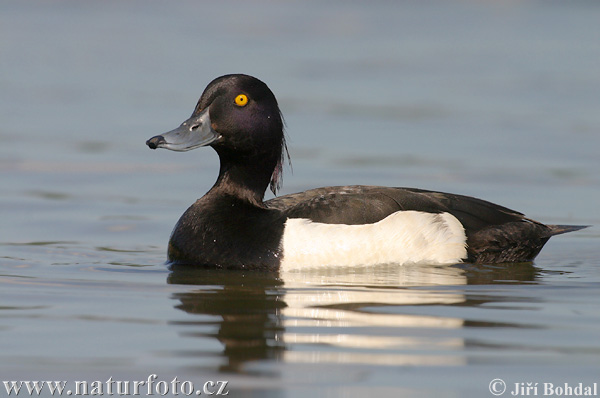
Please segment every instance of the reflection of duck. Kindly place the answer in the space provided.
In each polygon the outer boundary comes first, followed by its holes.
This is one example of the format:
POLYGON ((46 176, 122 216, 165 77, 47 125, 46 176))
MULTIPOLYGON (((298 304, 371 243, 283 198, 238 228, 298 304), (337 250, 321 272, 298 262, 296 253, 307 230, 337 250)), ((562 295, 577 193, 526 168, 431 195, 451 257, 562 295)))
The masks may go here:
MULTIPOLYGON (((478 294, 470 296, 464 286, 473 283, 484 284, 510 280, 517 283, 534 281, 538 272, 531 263, 523 263, 502 267, 477 265, 459 266, 439 266, 413 265, 402 267, 383 265, 372 267, 323 268, 277 274, 259 272, 227 271, 175 266, 168 279, 168 283, 195 286, 187 292, 173 295, 181 303, 175 307, 190 314, 218 316, 216 323, 205 320, 173 323, 186 336, 217 339, 224 347, 223 354, 227 362, 219 370, 233 372, 253 372, 246 364, 259 360, 311 363, 317 362, 370 363, 385 365, 453 365, 465 362, 460 353, 469 344, 460 333, 450 331, 474 326, 499 327, 513 326, 505 323, 493 323, 486 319, 464 318, 465 307, 477 308, 506 297, 478 294)), ((198 362, 207 363, 206 350, 197 350, 192 343, 186 357, 198 351, 198 362)))
POLYGON ((175 307, 191 314, 202 314, 218 316, 222 319, 215 322, 201 322, 197 324, 191 322, 189 326, 203 328, 200 332, 196 330, 190 331, 191 336, 204 337, 214 337, 225 346, 223 354, 227 359, 227 363, 220 368, 224 371, 240 372, 241 365, 248 361, 263 359, 275 359, 284 348, 281 336, 283 330, 280 319, 280 311, 285 305, 276 289, 282 284, 274 274, 258 273, 247 275, 233 271, 225 273, 213 270, 175 268, 168 277, 169 284, 199 285, 203 288, 183 293, 177 293, 173 296, 181 302, 175 307))
POLYGON ((415 189, 356 186, 319 188, 262 202, 268 184, 275 193, 279 185, 286 146, 284 138, 282 117, 274 95, 264 83, 253 77, 244 75, 229 75, 214 79, 204 91, 191 117, 175 130, 147 140, 148 147, 183 151, 210 144, 217 152, 221 165, 217 181, 210 191, 187 210, 176 225, 169 243, 169 260, 178 263, 189 263, 237 268, 275 269, 329 265, 364 265, 386 263, 423 263, 448 264, 463 261, 494 263, 532 260, 551 236, 582 228, 574 226, 547 226, 527 218, 522 214, 491 203, 470 197, 415 189))

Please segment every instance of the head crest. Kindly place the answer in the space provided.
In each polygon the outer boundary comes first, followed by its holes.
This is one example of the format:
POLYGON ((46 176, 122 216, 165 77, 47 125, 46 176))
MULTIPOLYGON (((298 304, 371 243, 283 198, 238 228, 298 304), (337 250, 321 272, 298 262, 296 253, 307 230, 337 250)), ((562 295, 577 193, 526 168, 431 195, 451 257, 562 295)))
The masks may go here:
MULTIPOLYGON (((291 160, 287 146, 285 136, 285 128, 282 136, 282 144, 281 156, 272 174, 270 182, 270 189, 276 196, 278 191, 281 187, 283 182, 283 165, 287 156, 288 164, 292 169, 291 160)), ((281 114, 282 123, 285 127, 285 122, 281 114)))

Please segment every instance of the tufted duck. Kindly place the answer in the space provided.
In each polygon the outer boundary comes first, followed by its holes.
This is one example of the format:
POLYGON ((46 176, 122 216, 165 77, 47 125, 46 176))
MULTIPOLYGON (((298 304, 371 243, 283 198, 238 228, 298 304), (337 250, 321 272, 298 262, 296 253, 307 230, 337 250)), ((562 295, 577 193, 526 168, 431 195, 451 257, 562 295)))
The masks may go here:
POLYGON ((382 263, 415 263, 448 264, 463 262, 491 263, 532 261, 551 236, 584 228, 580 226, 544 225, 510 209, 482 200, 466 196, 408 188, 393 188, 373 186, 344 186, 319 188, 262 201, 268 185, 275 194, 281 182, 283 162, 287 153, 282 118, 275 96, 264 82, 250 76, 237 74, 219 77, 210 83, 201 96, 191 117, 174 130, 147 140, 148 147, 184 151, 209 145, 217 152, 220 160, 220 171, 215 185, 184 213, 173 230, 168 246, 168 259, 173 264, 186 264, 230 268, 285 270, 305 267, 366 265, 382 263))

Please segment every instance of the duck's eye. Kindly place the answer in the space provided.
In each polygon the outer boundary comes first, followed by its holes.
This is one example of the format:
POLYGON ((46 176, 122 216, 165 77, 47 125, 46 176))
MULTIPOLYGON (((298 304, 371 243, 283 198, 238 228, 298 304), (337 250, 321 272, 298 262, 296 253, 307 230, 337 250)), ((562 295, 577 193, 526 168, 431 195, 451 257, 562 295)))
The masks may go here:
POLYGON ((235 104, 241 107, 245 106, 248 102, 248 97, 242 93, 235 98, 235 104))

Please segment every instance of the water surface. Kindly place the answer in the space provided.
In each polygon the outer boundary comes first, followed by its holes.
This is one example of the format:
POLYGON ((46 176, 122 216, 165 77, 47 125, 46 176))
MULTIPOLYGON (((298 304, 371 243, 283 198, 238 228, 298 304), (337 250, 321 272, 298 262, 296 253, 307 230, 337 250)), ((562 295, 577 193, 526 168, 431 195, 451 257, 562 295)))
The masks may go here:
POLYGON ((193 2, 32 2, 0 3, 0 164, 2 221, 0 231, 0 372, 3 380, 144 380, 156 373, 159 380, 191 380, 197 387, 210 380, 227 380, 230 396, 435 396, 490 397, 489 382, 501 377, 510 389, 519 382, 600 383, 600 289, 599 233, 596 227, 552 239, 534 264, 378 267, 279 273, 226 272, 202 269, 168 269, 164 264, 169 233, 182 212, 214 183, 219 166, 215 153, 206 148, 184 153, 147 150, 144 140, 174 127, 189 116, 204 86, 218 75, 240 71, 260 77, 275 91, 284 114, 294 170, 286 169, 282 194, 324 185, 363 184, 417 187, 472 195, 506 205, 547 223, 600 225, 600 156, 600 73, 600 6, 593 2, 458 2, 398 3, 242 2, 210 5, 193 2))

